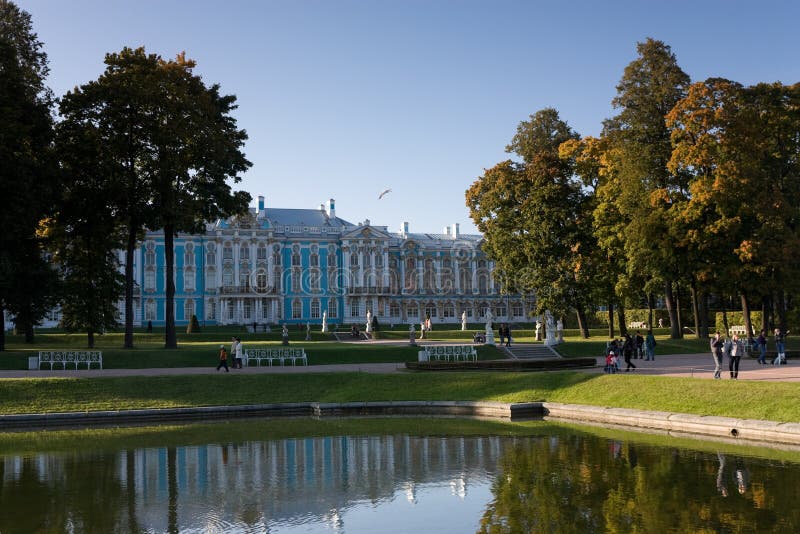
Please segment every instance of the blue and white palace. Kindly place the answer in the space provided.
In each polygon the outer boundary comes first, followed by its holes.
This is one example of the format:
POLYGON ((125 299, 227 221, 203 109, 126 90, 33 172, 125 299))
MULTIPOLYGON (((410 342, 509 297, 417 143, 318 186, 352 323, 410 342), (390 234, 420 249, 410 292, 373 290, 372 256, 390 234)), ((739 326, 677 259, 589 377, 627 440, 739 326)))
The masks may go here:
MULTIPOLYGON (((337 216, 333 198, 316 209, 267 208, 261 195, 256 209, 251 207, 248 214, 207 224, 204 235, 179 234, 175 239, 175 324, 186 325, 194 314, 205 325, 303 323, 320 324, 325 312, 328 325, 365 323, 368 310, 382 324, 417 323, 429 317, 432 324, 461 323, 463 314, 468 322, 481 322, 490 308, 495 322, 522 322, 533 303, 517 295, 503 295, 493 278, 494 263, 481 251, 482 236, 460 234, 458 223, 444 229, 444 233, 412 233, 405 221, 397 233, 365 221, 356 225, 337 216)), ((134 324, 165 324, 165 252, 163 231, 148 232, 135 255, 134 324)), ((55 311, 43 326, 56 326, 59 314, 55 311)))

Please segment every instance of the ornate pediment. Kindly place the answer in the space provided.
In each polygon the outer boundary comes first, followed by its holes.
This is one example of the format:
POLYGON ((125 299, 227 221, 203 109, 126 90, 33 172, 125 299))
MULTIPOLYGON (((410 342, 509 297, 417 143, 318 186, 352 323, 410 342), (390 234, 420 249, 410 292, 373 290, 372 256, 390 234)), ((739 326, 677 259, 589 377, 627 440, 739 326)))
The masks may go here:
POLYGON ((258 227, 257 221, 254 215, 250 213, 246 213, 244 214, 238 215, 231 218, 230 223, 231 228, 247 229, 254 228, 258 227))

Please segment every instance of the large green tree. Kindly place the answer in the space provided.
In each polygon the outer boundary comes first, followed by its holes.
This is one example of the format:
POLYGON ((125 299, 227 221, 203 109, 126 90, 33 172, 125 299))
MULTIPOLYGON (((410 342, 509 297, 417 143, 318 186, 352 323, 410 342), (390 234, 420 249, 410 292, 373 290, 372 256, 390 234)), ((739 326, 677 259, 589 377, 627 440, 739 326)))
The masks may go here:
POLYGON ((496 262, 505 279, 503 284, 511 289, 533 291, 536 295, 538 312, 548 309, 561 316, 573 309, 577 312, 579 325, 584 336, 589 336, 585 310, 591 300, 595 246, 591 230, 591 197, 575 175, 575 161, 571 158, 561 158, 558 148, 565 142, 578 139, 578 135, 561 119, 555 109, 545 108, 521 123, 506 151, 518 154, 522 162, 506 161, 489 170, 472 185, 466 193, 467 203, 472 218, 485 237, 485 250, 496 262))
POLYGON ((0 351, 5 347, 4 328, 6 309, 14 314, 17 327, 22 329, 28 342, 33 342, 33 327, 56 302, 57 276, 43 255, 43 243, 38 230, 40 223, 49 213, 57 198, 52 147, 53 126, 51 114, 52 96, 44 82, 48 72, 47 57, 33 29, 30 15, 8 0, 0 0, 0 198, 7 199, 0 213, 0 335, 0 351))
POLYGON ((627 66, 617 88, 617 95, 611 103, 620 113, 605 122, 603 132, 613 154, 614 170, 609 181, 600 186, 598 208, 601 212, 617 215, 618 220, 605 221, 617 228, 610 233, 616 234, 616 239, 605 239, 605 244, 621 247, 615 250, 607 250, 610 256, 624 256, 628 279, 632 282, 644 284, 649 288, 658 283, 663 287, 670 318, 672 337, 681 337, 673 293, 673 285, 686 274, 685 251, 677 250, 669 210, 688 196, 688 176, 679 172, 671 172, 667 166, 672 152, 670 133, 665 116, 685 94, 690 79, 680 68, 669 46, 660 41, 648 39, 637 45, 638 57, 627 66))
POLYGON ((220 94, 218 85, 207 87, 199 76, 193 74, 194 62, 179 54, 175 60, 166 60, 141 48, 124 50, 105 56, 106 70, 98 79, 77 88, 62 99, 61 110, 64 120, 93 133, 91 138, 103 149, 90 154, 105 171, 108 187, 125 239, 125 347, 133 346, 133 254, 144 229, 163 229, 165 238, 167 296, 165 347, 177 347, 174 322, 174 236, 178 231, 194 232, 201 230, 204 222, 245 211, 251 197, 246 193, 232 191, 228 181, 240 182, 239 174, 250 166, 241 150, 246 138, 245 132, 238 129, 231 113, 235 108, 235 97, 220 94))

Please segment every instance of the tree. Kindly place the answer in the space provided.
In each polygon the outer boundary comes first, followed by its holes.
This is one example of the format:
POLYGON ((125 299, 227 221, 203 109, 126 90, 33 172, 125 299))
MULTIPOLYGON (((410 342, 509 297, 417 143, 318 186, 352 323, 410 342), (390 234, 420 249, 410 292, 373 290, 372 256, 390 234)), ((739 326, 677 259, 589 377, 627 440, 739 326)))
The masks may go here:
POLYGON ((676 59, 669 46, 660 41, 648 39, 636 46, 639 56, 626 67, 612 103, 621 112, 605 122, 603 134, 613 151, 614 165, 613 179, 602 187, 599 209, 617 214, 620 219, 612 224, 626 228, 622 234, 617 233, 621 246, 616 253, 625 255, 627 276, 632 281, 643 283, 645 291, 659 284, 663 287, 669 313, 673 338, 682 338, 672 291, 674 283, 687 273, 682 263, 683 249, 676 253, 669 211, 675 204, 684 200, 688 193, 688 177, 682 173, 673 173, 666 167, 671 155, 670 129, 666 125, 665 116, 684 95, 690 79, 678 66, 676 59))
POLYGON ((113 203, 125 237, 125 347, 133 346, 133 259, 135 248, 145 228, 163 229, 165 237, 167 284, 167 320, 165 344, 169 349, 177 346, 174 322, 174 234, 181 231, 192 232, 202 230, 204 222, 245 211, 251 198, 245 192, 232 192, 227 180, 240 181, 239 174, 251 166, 240 150, 246 138, 245 132, 238 129, 230 113, 235 107, 235 97, 219 95, 219 86, 206 87, 201 78, 192 73, 195 63, 181 55, 169 62, 154 54, 147 54, 144 48, 124 48, 121 52, 105 56, 106 70, 97 80, 87 83, 64 97, 61 108, 64 118, 97 133, 91 139, 104 149, 91 154, 106 171, 106 179, 112 183, 106 190, 114 192, 113 203))
POLYGON ((251 199, 249 194, 241 191, 233 192, 227 181, 240 182, 240 176, 251 164, 241 151, 247 136, 245 132, 237 128, 236 121, 230 114, 236 107, 234 95, 220 95, 218 85, 206 86, 200 77, 192 73, 195 63, 180 53, 174 61, 159 61, 161 111, 161 127, 154 132, 153 141, 154 156, 149 171, 153 186, 156 227, 163 228, 165 239, 166 263, 166 305, 165 348, 177 348, 177 341, 174 320, 174 235, 179 231, 192 232, 202 231, 206 222, 220 217, 245 212, 251 199))
POLYGON ((62 196, 57 213, 49 228, 53 245, 55 262, 61 270, 66 294, 70 296, 62 303, 62 326, 69 331, 86 331, 89 348, 94 348, 94 334, 117 326, 117 304, 123 291, 123 278, 119 271, 118 250, 123 247, 116 200, 121 196, 116 189, 121 184, 107 178, 114 173, 104 162, 109 161, 101 155, 105 147, 98 139, 98 128, 91 123, 75 120, 69 109, 70 101, 65 99, 61 114, 67 118, 57 126, 57 148, 64 178, 62 196))
POLYGON ((53 129, 51 113, 52 95, 43 82, 48 72, 47 56, 32 29, 31 16, 8 0, 0 0, 0 197, 9 200, 0 211, 0 295, 0 351, 5 349, 4 327, 6 309, 14 314, 16 325, 24 330, 26 342, 33 342, 33 327, 56 302, 57 276, 43 255, 42 237, 37 231, 40 221, 46 217, 55 202, 57 188, 54 182, 55 175, 51 148, 53 129))
POLYGON ((485 237, 484 250, 497 262, 503 286, 510 290, 535 291, 539 313, 549 309, 562 316, 570 309, 577 311, 581 332, 588 337, 585 309, 590 301, 594 244, 591 231, 591 199, 574 175, 575 162, 570 158, 560 158, 559 147, 566 141, 578 139, 578 135, 560 118, 556 110, 547 107, 521 123, 507 150, 521 156, 522 164, 509 161, 498 164, 475 182, 465 194, 472 218, 485 237))

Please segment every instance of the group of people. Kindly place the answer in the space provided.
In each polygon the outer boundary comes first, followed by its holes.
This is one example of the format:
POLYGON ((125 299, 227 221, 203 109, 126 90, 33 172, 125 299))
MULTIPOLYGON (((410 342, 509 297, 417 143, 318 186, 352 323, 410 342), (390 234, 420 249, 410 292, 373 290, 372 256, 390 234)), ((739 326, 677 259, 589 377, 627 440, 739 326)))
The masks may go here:
POLYGON ((226 372, 229 372, 228 360, 229 354, 233 360, 232 367, 235 369, 241 369, 243 366, 242 353, 243 349, 240 337, 232 337, 231 342, 230 353, 227 352, 224 345, 220 345, 219 354, 219 363, 216 369, 218 371, 224 367, 226 372))
POLYGON ((710 345, 715 365, 714 379, 721 379, 722 368, 724 359, 727 357, 729 364, 730 379, 738 379, 739 366, 741 358, 745 353, 745 346, 743 341, 735 334, 731 337, 722 338, 718 330, 711 340, 710 345))
POLYGON ((652 331, 648 331, 647 336, 643 337, 640 331, 636 331, 635 336, 626 333, 622 339, 615 339, 608 343, 606 357, 606 363, 604 371, 607 373, 615 373, 621 370, 618 362, 622 357, 627 365, 625 371, 628 372, 637 368, 632 362, 633 359, 645 359, 645 361, 654 361, 656 341, 652 331))
MULTIPOLYGON (((785 343, 785 338, 789 333, 788 329, 785 333, 779 328, 774 329, 774 340, 776 348, 776 355, 770 364, 775 365, 786 364, 785 343)), ((759 357, 757 363, 762 365, 766 365, 767 338, 765 330, 761 330, 760 334, 756 339, 756 344, 759 350, 759 357)))

